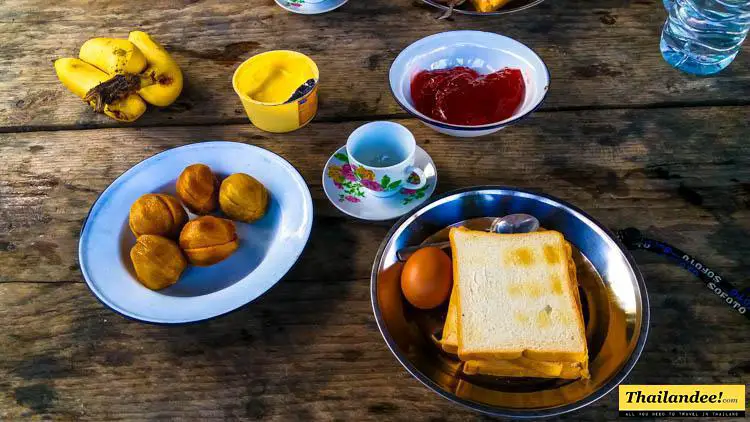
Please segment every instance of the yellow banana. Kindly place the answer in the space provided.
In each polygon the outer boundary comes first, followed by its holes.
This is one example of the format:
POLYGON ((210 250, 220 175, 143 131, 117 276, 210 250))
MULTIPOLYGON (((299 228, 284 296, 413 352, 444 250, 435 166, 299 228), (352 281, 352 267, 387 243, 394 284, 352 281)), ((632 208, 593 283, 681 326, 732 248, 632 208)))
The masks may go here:
POLYGON ((149 67, 141 74, 141 89, 137 92, 146 101, 151 104, 162 107, 167 106, 174 102, 181 93, 183 86, 183 77, 179 66, 161 44, 152 39, 147 33, 140 31, 134 31, 129 34, 128 41, 135 45, 145 57, 149 67))
POLYGON ((183 89, 183 75, 178 65, 164 48, 147 34, 140 31, 132 31, 128 40, 108 38, 93 38, 83 44, 79 52, 79 58, 68 58, 60 59, 55 62, 55 70, 63 85, 92 106, 95 111, 103 113, 119 121, 132 122, 141 116, 146 110, 146 102, 159 106, 167 106, 174 102, 183 89))
POLYGON ((134 44, 127 40, 108 38, 94 38, 85 42, 81 47, 79 54, 80 59, 100 69, 110 75, 119 74, 137 74, 142 72, 146 68, 147 64, 146 58, 143 54, 134 44))
MULTIPOLYGON (((62 58, 55 61, 54 66, 58 77, 64 86, 80 98, 85 99, 92 89, 109 80, 111 76, 90 64, 76 58, 62 58)), ((105 104, 102 111, 108 116, 122 122, 132 122, 139 118, 146 110, 146 103, 136 94, 131 94, 109 104, 105 104)), ((92 107, 96 108, 95 101, 88 101, 92 107)))
POLYGON ((58 77, 65 87, 81 98, 84 98, 90 89, 111 78, 109 75, 95 67, 77 58, 60 58, 53 63, 58 77))
POLYGON ((125 99, 118 100, 104 107, 104 113, 109 116, 119 121, 128 123, 133 122, 139 118, 146 110, 147 106, 141 97, 136 94, 131 94, 124 98, 125 99))

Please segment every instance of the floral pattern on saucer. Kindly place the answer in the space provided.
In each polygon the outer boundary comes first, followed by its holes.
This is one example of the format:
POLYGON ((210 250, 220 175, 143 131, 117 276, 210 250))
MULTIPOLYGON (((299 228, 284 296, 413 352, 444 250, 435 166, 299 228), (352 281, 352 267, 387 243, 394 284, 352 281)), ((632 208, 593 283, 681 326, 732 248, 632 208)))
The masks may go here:
POLYGON ((425 197, 427 191, 430 187, 429 183, 425 185, 425 186, 417 190, 405 189, 401 189, 401 193, 406 196, 403 200, 403 205, 407 205, 413 201, 421 199, 425 197))
MULTIPOLYGON (((365 196, 366 189, 377 191, 385 191, 397 189, 401 184, 402 180, 392 181, 386 174, 380 182, 374 180, 375 176, 374 172, 363 167, 354 167, 349 162, 348 156, 343 152, 338 152, 333 156, 342 165, 329 165, 327 169, 327 176, 332 179, 333 183, 343 193, 339 193, 339 202, 348 201, 348 202, 359 203, 365 196)), ((403 205, 406 205, 417 199, 423 198, 430 186, 429 183, 417 190, 401 188, 400 194, 405 196, 403 199, 403 205)), ((418 177, 414 172, 408 178, 410 182, 415 183, 420 182, 418 177)))
MULTIPOLYGON (((428 155, 421 148, 417 147, 417 164, 425 164, 427 181, 424 187, 416 190, 404 188, 400 188, 402 180, 393 181, 386 177, 379 181, 375 180, 375 174, 370 170, 360 167, 356 167, 350 164, 345 147, 341 147, 329 160, 324 171, 323 178, 324 189, 329 199, 335 206, 345 213, 355 217, 370 220, 385 220, 395 218, 406 213, 427 199, 434 191, 437 181, 434 164, 428 155), (379 198, 371 195, 368 189, 379 191, 400 189, 398 193, 386 198, 379 198)), ((407 180, 416 184, 419 180, 417 175, 412 173, 407 180)))

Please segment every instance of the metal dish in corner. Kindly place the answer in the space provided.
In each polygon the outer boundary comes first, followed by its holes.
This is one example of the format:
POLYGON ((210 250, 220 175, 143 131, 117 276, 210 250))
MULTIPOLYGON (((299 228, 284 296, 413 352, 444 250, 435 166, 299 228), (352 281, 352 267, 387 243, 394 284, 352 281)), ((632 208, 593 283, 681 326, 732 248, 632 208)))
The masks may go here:
POLYGON ((648 332, 649 318, 648 297, 644 281, 631 256, 606 228, 577 208, 560 200, 541 194, 512 188, 488 186, 469 188, 447 193, 427 204, 421 206, 395 224, 381 245, 374 263, 371 278, 371 301, 378 326, 389 348, 407 371, 433 391, 452 401, 484 413, 502 417, 537 418, 559 415, 587 406, 610 392, 628 375, 643 350, 648 332), (403 300, 400 288, 401 263, 397 260, 396 251, 404 247, 431 241, 445 240, 446 227, 468 219, 475 230, 492 220, 484 218, 506 215, 512 213, 524 213, 536 216, 543 227, 560 231, 574 247, 589 351, 591 379, 569 381, 550 379, 468 376, 461 372, 462 363, 454 356, 444 353, 435 343, 445 317, 445 307, 428 312, 415 310, 403 300))
MULTIPOLYGON (((453 13, 475 16, 494 16, 508 14, 524 10, 535 6, 543 2, 545 0, 512 0, 497 11, 491 12, 481 12, 476 10, 466 1, 463 5, 453 8, 453 13)), ((421 0, 425 3, 441 10, 448 11, 449 7, 441 3, 434 0, 421 0)))

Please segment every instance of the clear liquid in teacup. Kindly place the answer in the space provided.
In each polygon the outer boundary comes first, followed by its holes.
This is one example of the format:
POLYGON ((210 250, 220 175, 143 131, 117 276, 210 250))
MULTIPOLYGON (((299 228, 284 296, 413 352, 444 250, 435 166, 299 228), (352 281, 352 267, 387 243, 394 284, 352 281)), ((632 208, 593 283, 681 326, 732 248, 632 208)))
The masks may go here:
POLYGON ((398 138, 378 137, 368 137, 357 142, 352 152, 353 158, 366 166, 382 168, 393 166, 402 162, 408 158, 408 151, 403 143, 398 138))

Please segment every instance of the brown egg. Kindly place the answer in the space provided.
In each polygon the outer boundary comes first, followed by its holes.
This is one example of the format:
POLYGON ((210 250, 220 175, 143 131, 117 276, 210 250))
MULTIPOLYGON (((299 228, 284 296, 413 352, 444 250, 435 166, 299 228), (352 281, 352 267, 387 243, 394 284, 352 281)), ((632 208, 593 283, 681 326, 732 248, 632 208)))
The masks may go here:
POLYGON ((247 222, 253 222, 261 218, 265 215, 268 206, 269 198, 268 190, 258 181, 254 178, 244 173, 235 173, 223 180, 220 187, 219 200, 221 210, 232 219, 247 222))
POLYGON ((163 194, 145 194, 140 197, 131 205, 129 216, 129 226, 131 230, 136 237, 147 234, 157 235, 172 238, 176 238, 184 225, 188 221, 188 217, 179 200, 171 195, 163 194))
POLYGON ((401 276, 401 285, 402 291, 407 300, 414 306, 421 309, 431 309, 437 307, 447 300, 450 294, 452 285, 452 265, 451 258, 439 248, 428 247, 419 250, 410 256, 403 268, 401 276))
POLYGON ((179 243, 191 264, 198 266, 209 266, 224 260, 236 251, 239 245, 234 223, 230 220, 209 216, 204 216, 193 220, 186 224, 180 234, 179 243))
POLYGON ((159 290, 167 287, 177 282, 180 276, 187 266, 187 261, 175 242, 162 236, 152 235, 141 235, 129 253, 138 279, 146 287, 153 290, 159 290))
POLYGON ((210 213, 216 210, 218 206, 218 198, 219 184, 218 180, 210 168, 203 164, 194 164, 185 168, 178 178, 176 185, 177 195, 190 210, 195 213, 201 215, 210 213))

